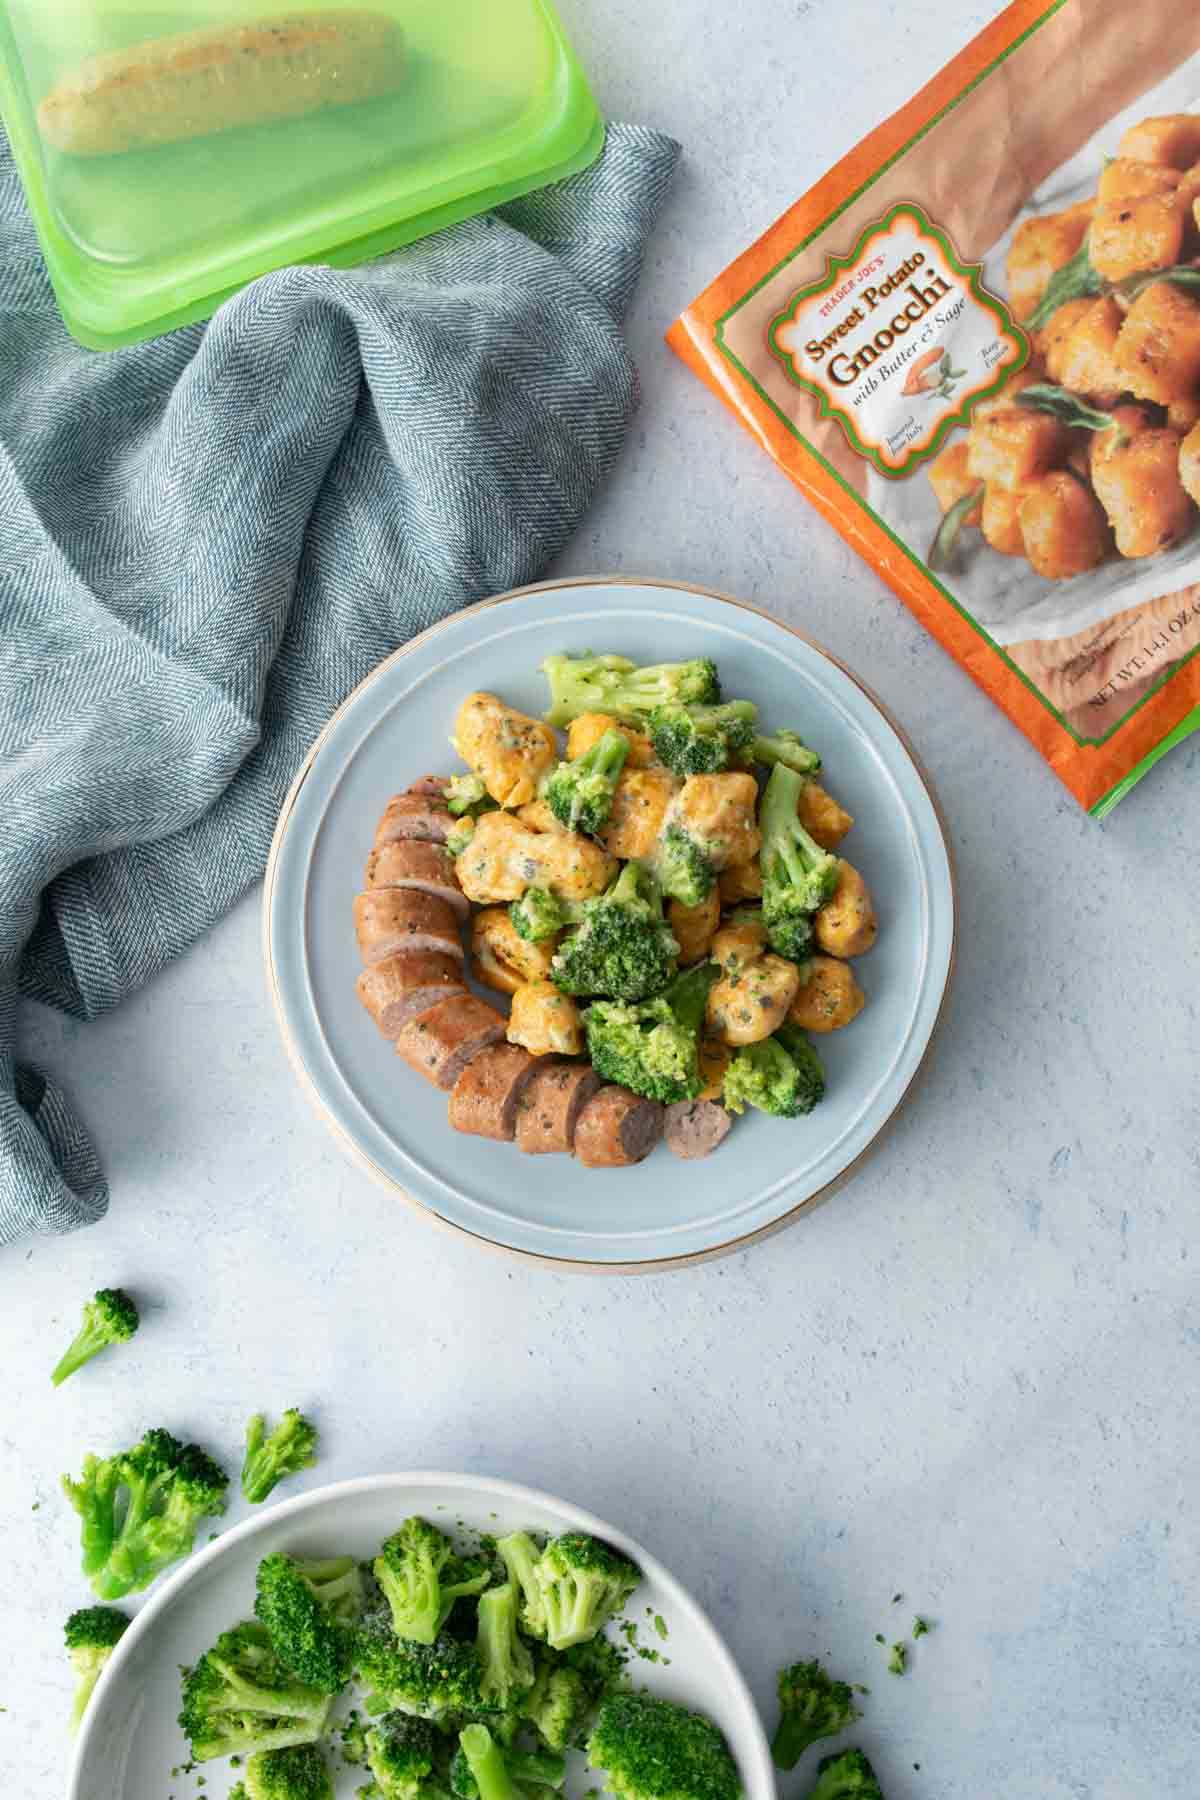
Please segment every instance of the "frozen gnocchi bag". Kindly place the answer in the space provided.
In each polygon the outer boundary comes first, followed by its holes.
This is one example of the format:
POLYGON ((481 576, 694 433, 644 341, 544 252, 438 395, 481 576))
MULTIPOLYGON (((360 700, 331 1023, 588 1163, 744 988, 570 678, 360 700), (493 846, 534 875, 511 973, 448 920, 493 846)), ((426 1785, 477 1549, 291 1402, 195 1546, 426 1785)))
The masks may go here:
POLYGON ((668 333, 673 347, 722 398, 801 489, 1028 736, 1081 804, 1102 817, 1167 749, 1200 726, 1200 64, 1200 12, 1175 0, 1018 0, 903 109, 851 152, 697 299, 668 333))

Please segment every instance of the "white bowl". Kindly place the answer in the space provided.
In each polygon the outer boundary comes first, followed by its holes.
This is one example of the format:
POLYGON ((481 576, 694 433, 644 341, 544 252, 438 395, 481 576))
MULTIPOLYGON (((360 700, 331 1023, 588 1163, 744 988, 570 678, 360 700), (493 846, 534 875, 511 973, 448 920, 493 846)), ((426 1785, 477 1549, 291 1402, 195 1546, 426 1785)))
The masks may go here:
MULTIPOLYGON (((575 1528, 598 1535, 638 1562, 645 1577, 626 1610, 643 1645, 661 1651, 663 1661, 633 1661, 636 1679, 650 1690, 707 1714, 720 1726, 739 1765, 746 1800, 775 1800, 775 1782, 767 1741, 749 1690, 722 1639, 695 1601, 658 1561, 620 1530, 561 1500, 513 1483, 435 1471, 375 1476, 334 1484, 263 1509, 201 1550, 155 1590, 126 1633, 97 1685, 78 1737, 66 1800, 194 1800, 195 1774, 170 1780, 171 1770, 188 1760, 188 1747, 178 1725, 180 1666, 195 1662, 222 1630, 252 1614, 257 1563, 275 1549, 310 1557, 347 1553, 366 1559, 406 1516, 419 1512, 437 1523, 500 1534, 520 1528, 552 1534, 575 1528), (670 1635, 662 1641, 650 1622, 653 1614, 662 1615, 670 1635)), ((201 1800, 213 1800, 234 1777, 226 1762, 204 1764, 207 1781, 201 1800)), ((351 1795, 365 1780, 362 1769, 341 1769, 337 1794, 351 1795)))

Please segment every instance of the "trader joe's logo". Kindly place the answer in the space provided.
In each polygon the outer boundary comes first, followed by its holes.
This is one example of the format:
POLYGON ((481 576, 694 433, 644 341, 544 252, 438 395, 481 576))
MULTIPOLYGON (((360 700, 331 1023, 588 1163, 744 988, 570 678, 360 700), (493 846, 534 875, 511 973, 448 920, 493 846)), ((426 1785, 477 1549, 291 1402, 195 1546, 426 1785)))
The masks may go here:
POLYGON ((938 450, 951 429, 967 423, 975 403, 997 392, 1029 355, 1029 342, 1002 302, 982 286, 979 266, 962 264, 944 233, 930 223, 919 206, 904 201, 866 228, 847 257, 830 257, 822 280, 797 292, 767 328, 767 345, 790 379, 816 397, 822 417, 835 417, 853 448, 888 478, 900 478, 938 450))

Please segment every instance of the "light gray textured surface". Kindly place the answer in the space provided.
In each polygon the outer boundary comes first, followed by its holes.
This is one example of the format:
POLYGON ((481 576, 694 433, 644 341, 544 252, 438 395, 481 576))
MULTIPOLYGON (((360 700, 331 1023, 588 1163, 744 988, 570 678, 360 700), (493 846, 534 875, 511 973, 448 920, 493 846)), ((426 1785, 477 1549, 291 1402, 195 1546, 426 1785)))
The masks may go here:
POLYGON ((230 1458, 250 1409, 311 1402, 327 1432, 321 1479, 417 1464, 485 1470, 542 1485, 620 1522, 661 1555, 713 1611, 765 1703, 782 1657, 818 1649, 872 1688, 863 1734, 892 1800, 1193 1800, 1200 1787, 1194 1510, 1200 1463, 1193 1402, 1200 1331, 1192 1262, 1199 1254, 1194 793, 1200 748, 1178 750, 1102 828, 1086 821, 1025 744, 661 346, 661 329, 700 285, 982 24, 987 13, 924 0, 896 14, 869 0, 793 4, 563 0, 607 111, 667 127, 688 155, 634 312, 645 407, 620 469, 562 566, 690 577, 780 610, 850 662, 909 728, 939 787, 960 862, 962 929, 958 982, 926 1082, 882 1150, 849 1190, 790 1233, 733 1260, 659 1279, 590 1279, 533 1272, 457 1242, 408 1215, 348 1166, 294 1089, 267 1005, 253 899, 182 963, 116 1014, 83 1029, 31 1012, 27 1048, 68 1086, 94 1131, 115 1187, 108 1221, 71 1238, 22 1244, 0 1261, 0 1518, 4 1518, 6 1620, 21 1657, 5 1656, 0 1779, 25 1800, 57 1800, 69 1683, 58 1650, 61 1617, 84 1598, 57 1473, 155 1421, 198 1433, 230 1458), (44 1375, 92 1287, 127 1280, 150 1300, 137 1343, 52 1396, 44 1375), (873 1636, 921 1608, 939 1622, 903 1682, 887 1677, 873 1636))

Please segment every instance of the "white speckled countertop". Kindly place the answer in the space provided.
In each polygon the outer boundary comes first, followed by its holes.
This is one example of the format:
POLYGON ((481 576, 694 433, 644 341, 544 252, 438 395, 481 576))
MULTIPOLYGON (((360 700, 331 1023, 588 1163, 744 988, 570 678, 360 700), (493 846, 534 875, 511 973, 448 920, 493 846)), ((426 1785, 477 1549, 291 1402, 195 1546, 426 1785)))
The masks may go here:
POLYGON ((198 949, 118 1013, 87 1027, 31 1010, 25 1047, 70 1089, 100 1145, 114 1188, 108 1220, 68 1239, 25 1242, 0 1257, 0 1508, 5 1576, 0 1789, 28 1800, 62 1794, 69 1681, 60 1650, 61 1619, 83 1600, 75 1530, 56 1485, 85 1449, 130 1441, 152 1420, 201 1437, 232 1461, 249 1411, 300 1402, 321 1418, 325 1455, 310 1481, 419 1465, 487 1471, 546 1487, 617 1521, 662 1556, 714 1614, 765 1704, 782 1659, 818 1651, 872 1689, 861 1734, 890 1800, 1187 1800, 1200 1793, 1196 1375, 1200 1345, 1194 788, 1200 744, 1176 751, 1101 828, 1085 819, 1025 744, 663 347, 661 330, 701 285, 983 24, 991 9, 924 0, 896 10, 875 0, 560 1, 607 112, 671 129, 687 154, 636 303, 631 329, 645 400, 622 463, 560 569, 652 573, 714 585, 799 621, 875 687, 913 737, 940 791, 960 865, 960 973, 926 1079, 879 1153, 837 1200, 762 1247, 692 1272, 644 1279, 576 1277, 532 1271, 429 1228, 348 1165, 293 1085, 266 998, 254 894, 198 949), (96 1285, 126 1281, 148 1300, 140 1336, 116 1361, 52 1395, 45 1375, 96 1285), (937 1622, 904 1681, 888 1677, 875 1640, 920 1609, 937 1622))

